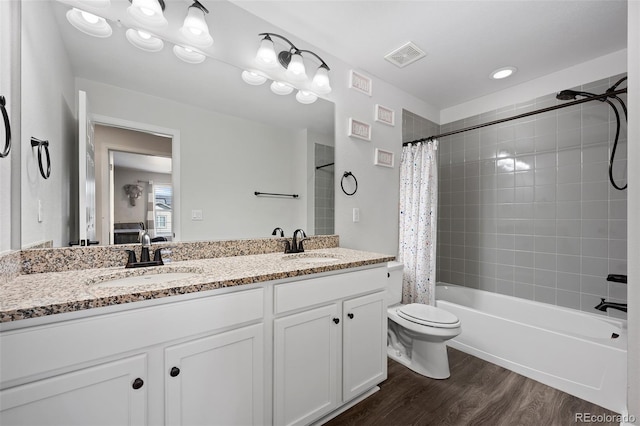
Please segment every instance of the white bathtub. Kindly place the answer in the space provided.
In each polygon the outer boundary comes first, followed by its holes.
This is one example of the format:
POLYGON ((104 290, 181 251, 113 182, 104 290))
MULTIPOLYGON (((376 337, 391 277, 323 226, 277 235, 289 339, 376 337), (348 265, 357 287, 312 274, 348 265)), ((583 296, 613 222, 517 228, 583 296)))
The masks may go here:
POLYGON ((626 396, 627 334, 626 321, 612 319, 575 310, 464 287, 439 283, 436 289, 437 306, 455 314, 462 322, 462 334, 446 343, 452 347, 508 369, 618 413, 626 413, 626 396), (614 333, 620 337, 611 338, 614 333))

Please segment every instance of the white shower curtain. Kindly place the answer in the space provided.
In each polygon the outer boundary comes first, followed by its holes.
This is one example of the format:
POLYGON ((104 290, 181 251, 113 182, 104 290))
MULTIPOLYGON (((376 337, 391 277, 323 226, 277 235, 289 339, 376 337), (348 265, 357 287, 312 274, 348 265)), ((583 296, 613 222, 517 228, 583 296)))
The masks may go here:
POLYGON ((437 165, 437 139, 429 142, 406 145, 403 148, 400 166, 399 241, 399 261, 404 264, 403 281, 403 303, 419 303, 435 305, 436 255, 436 236, 438 184, 437 165))

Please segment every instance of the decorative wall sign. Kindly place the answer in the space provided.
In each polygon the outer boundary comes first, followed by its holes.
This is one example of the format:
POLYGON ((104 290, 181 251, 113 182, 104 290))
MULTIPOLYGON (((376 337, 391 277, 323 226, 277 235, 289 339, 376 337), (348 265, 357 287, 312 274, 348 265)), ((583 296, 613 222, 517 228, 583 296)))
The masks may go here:
POLYGON ((351 70, 350 75, 349 84, 349 88, 351 88, 366 94, 369 96, 372 96, 372 81, 370 78, 363 75, 355 71, 351 70))
POLYGON ((388 167, 393 168, 394 166, 394 153, 376 148, 375 153, 374 164, 380 166, 388 167))
POLYGON ((376 121, 381 122, 393 126, 395 125, 395 112, 391 109, 378 104, 376 104, 375 107, 375 117, 374 115, 376 121))
POLYGON ((371 127, 369 124, 356 120, 352 118, 349 118, 348 136, 358 138, 369 141, 371 140, 371 127))

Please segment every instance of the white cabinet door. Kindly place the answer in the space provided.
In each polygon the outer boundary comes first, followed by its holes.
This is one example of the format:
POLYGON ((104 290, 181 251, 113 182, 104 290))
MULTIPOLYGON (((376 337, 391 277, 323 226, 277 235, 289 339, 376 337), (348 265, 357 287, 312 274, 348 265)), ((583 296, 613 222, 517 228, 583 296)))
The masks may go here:
POLYGON ((347 401, 369 389, 386 379, 387 373, 386 348, 387 330, 387 322, 384 295, 384 291, 346 301, 343 305, 343 401, 347 401))
POLYGON ((264 420, 264 391, 263 386, 264 366, 263 324, 257 324, 210 336, 165 348, 165 382, 166 424, 171 425, 244 425, 262 424, 264 420))
POLYGON ((142 354, 120 360, 98 365, 0 391, 0 425, 49 425, 72 426, 102 425, 106 426, 119 425, 146 425, 147 393, 146 375, 147 369, 147 356, 142 354))
POLYGON ((290 425, 307 424, 336 408, 338 404, 338 381, 339 337, 340 322, 336 303, 274 320, 274 425, 290 425))

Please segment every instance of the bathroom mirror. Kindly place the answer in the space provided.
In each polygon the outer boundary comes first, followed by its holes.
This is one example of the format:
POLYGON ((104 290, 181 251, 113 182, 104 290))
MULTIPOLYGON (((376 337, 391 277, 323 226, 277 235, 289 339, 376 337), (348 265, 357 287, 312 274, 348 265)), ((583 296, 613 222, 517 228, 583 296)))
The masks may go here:
MULTIPOLYGON (((149 53, 132 46, 125 37, 126 27, 111 21, 113 32, 109 38, 97 38, 82 33, 70 25, 65 16, 73 2, 31 1, 22 5, 22 52, 23 98, 31 96, 35 86, 46 86, 50 77, 46 69, 32 70, 30 65, 39 61, 31 57, 47 51, 50 45, 57 45, 54 68, 70 71, 64 80, 74 88, 59 97, 67 106, 61 119, 67 137, 77 137, 77 94, 79 90, 87 92, 91 113, 97 123, 173 137, 174 189, 174 220, 179 221, 178 241, 268 237, 274 227, 282 227, 289 236, 297 227, 316 234, 333 234, 333 166, 318 168, 333 162, 334 126, 334 105, 323 98, 310 105, 298 104, 294 95, 278 96, 269 91, 269 85, 251 86, 243 82, 240 76, 248 57, 252 58, 259 44, 258 34, 268 24, 229 2, 211 0, 202 2, 210 11, 207 21, 215 41, 203 63, 191 64, 181 61, 172 52, 173 43, 167 43, 159 53, 149 53), (254 192, 294 194, 299 197, 257 196, 254 192)), ((33 179, 28 158, 22 185, 23 199, 29 200, 22 207, 22 243, 25 248, 41 242, 35 229, 42 225, 35 221, 29 205, 35 187, 44 184, 33 179)), ((172 26, 180 26, 190 2, 179 0, 167 0, 165 15, 172 26)), ((61 188, 70 188, 69 211, 77 207, 78 170, 72 170, 68 176, 56 177, 61 188)), ((74 229, 80 214, 71 212, 59 238, 53 238, 54 246, 64 246, 76 237, 74 229)), ((104 206, 95 218, 107 230, 109 214, 104 206)), ((22 109, 23 127, 30 123, 30 109, 22 109)), ((108 192, 104 183, 96 190, 98 198, 108 192)), ((106 242, 104 230, 95 237, 102 243, 106 242)), ((65 149, 64 155, 77 156, 75 149, 65 149)), ((127 0, 110 0, 113 5, 128 4, 127 0)), ((50 217, 47 210, 50 203, 43 203, 44 217, 50 217)), ((76 1, 77 5, 93 3, 76 1)), ((65 159, 71 165, 75 160, 65 159)))

